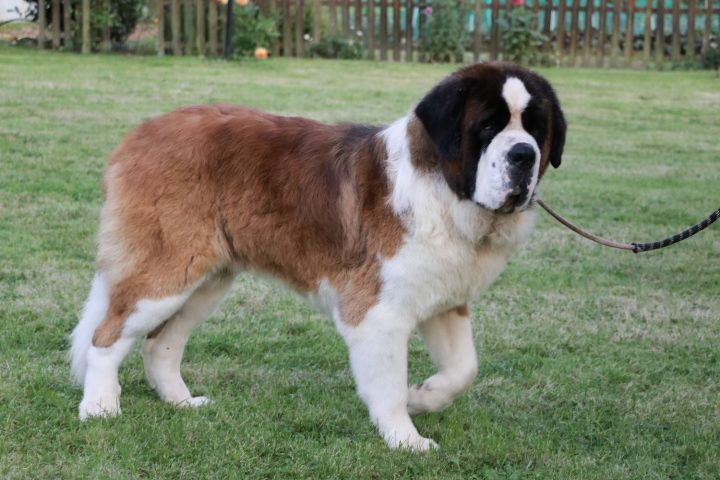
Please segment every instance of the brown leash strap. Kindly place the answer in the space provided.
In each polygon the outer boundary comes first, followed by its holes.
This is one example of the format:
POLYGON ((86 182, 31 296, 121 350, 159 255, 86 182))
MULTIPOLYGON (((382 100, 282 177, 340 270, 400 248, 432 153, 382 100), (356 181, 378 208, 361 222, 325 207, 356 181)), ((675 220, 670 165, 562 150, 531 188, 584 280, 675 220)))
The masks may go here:
POLYGON ((571 230, 584 237, 599 244, 613 248, 633 251, 635 253, 644 252, 667 247, 686 239, 692 236, 706 228, 720 218, 720 209, 716 210, 703 220, 680 233, 660 241, 645 243, 624 243, 606 239, 593 234, 573 224, 559 214, 546 204, 543 200, 538 198, 537 203, 549 213, 554 218, 571 230))

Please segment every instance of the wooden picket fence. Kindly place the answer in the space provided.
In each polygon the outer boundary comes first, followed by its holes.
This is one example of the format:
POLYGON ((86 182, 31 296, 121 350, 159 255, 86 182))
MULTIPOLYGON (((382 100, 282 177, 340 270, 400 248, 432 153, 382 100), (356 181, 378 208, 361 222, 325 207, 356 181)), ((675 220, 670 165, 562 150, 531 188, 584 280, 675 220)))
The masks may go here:
MULTIPOLYGON (((457 0, 458 20, 467 33, 466 55, 464 60, 503 59, 503 49, 500 28, 501 20, 511 8, 529 8, 535 15, 534 27, 548 39, 540 48, 558 64, 574 66, 607 66, 656 64, 660 68, 666 60, 675 63, 694 58, 718 42, 720 30, 720 0, 525 0, 525 5, 515 6, 511 0, 457 0)), ((329 35, 351 38, 364 44, 368 58, 393 61, 415 61, 422 58, 420 49, 432 0, 255 0, 262 13, 274 15, 280 38, 268 48, 274 56, 305 56, 311 43, 329 35)), ((223 44, 226 6, 215 0, 156 0, 153 4, 158 27, 157 54, 191 55, 220 55, 223 44)), ((74 1, 68 0, 40 0, 52 2, 53 46, 59 45, 60 3, 66 16, 74 1)), ((42 36, 46 19, 40 18, 42 36)), ((82 40, 83 52, 89 50, 82 40)), ((91 0, 82 0, 84 8, 91 0)), ((235 4, 234 9, 246 8, 235 4)), ((88 29, 84 21, 83 30, 88 29)))

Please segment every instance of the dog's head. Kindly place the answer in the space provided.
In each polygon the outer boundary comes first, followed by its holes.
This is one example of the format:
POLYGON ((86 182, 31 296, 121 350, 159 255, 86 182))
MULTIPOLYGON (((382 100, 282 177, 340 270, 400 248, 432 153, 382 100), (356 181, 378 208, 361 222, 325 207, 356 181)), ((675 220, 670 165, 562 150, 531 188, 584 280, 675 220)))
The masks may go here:
POLYGON ((566 124, 556 95, 549 83, 539 75, 516 65, 501 63, 485 63, 467 67, 448 77, 428 93, 416 107, 415 112, 433 144, 436 161, 450 187, 461 199, 473 201, 487 209, 504 213, 525 210, 530 204, 539 180, 549 164, 559 168, 565 140, 566 124))

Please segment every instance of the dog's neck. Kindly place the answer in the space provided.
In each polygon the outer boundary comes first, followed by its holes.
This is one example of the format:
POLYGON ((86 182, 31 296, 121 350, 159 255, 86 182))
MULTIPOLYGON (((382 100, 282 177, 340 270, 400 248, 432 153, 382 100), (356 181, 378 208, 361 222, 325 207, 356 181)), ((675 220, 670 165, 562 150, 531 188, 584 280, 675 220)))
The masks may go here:
POLYGON ((415 114, 411 113, 391 124, 380 133, 387 152, 387 170, 391 192, 390 203, 395 213, 402 218, 411 236, 426 236, 430 240, 444 241, 448 237, 454 237, 477 246, 489 243, 512 246, 529 233, 534 215, 531 210, 508 215, 496 213, 483 208, 469 200, 461 200, 449 187, 440 168, 440 159, 430 138, 415 114))

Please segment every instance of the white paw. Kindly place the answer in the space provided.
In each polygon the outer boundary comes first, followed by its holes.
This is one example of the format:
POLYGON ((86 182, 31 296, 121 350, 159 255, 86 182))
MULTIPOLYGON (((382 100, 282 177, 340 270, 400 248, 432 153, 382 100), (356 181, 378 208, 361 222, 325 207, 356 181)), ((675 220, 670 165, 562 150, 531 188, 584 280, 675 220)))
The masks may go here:
POLYGON ((197 408, 203 406, 212 404, 213 402, 212 400, 204 396, 199 396, 195 397, 191 397, 176 403, 176 406, 181 407, 188 407, 197 408))
POLYGON ((407 408, 409 415, 416 415, 424 413, 428 411, 426 407, 423 402, 424 394, 422 393, 423 385, 412 384, 408 389, 408 393, 407 408))
POLYGON ((386 440, 390 449, 404 449, 419 452, 424 452, 433 449, 439 449, 439 445, 434 440, 420 436, 421 435, 417 434, 399 441, 396 437, 386 440))
POLYGON ((454 396, 446 390, 437 387, 429 381, 419 385, 411 385, 408 389, 407 411, 411 415, 416 415, 428 412, 435 412, 443 409, 452 403, 454 396))
POLYGON ((117 416, 121 413, 118 397, 112 397, 110 398, 105 398, 89 400, 83 399, 79 407, 79 418, 82 422, 91 417, 96 417, 105 418, 117 416))

